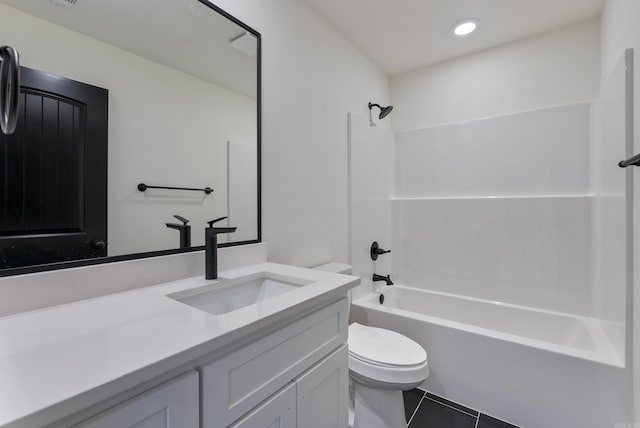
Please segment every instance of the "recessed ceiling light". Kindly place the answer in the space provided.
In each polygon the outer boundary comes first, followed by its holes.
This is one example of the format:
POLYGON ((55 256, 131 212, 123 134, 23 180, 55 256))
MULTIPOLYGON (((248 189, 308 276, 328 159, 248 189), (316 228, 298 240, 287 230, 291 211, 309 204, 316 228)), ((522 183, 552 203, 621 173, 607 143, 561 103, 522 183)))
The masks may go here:
POLYGON ((453 30, 454 34, 458 36, 465 36, 474 32, 477 28, 477 21, 469 19, 456 23, 453 30))

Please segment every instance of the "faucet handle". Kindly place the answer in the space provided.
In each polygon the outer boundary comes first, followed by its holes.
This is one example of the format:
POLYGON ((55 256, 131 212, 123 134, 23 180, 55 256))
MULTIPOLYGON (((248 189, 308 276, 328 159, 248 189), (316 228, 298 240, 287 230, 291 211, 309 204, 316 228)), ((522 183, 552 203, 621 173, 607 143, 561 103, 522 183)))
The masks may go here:
POLYGON ((216 223, 227 218, 227 216, 225 216, 207 222, 207 223, 211 229, 212 228, 214 223, 216 223))
POLYGON ((381 255, 392 252, 390 251, 392 250, 385 250, 379 247, 378 241, 374 241, 371 246, 370 249, 370 256, 373 261, 377 260, 378 256, 381 255))
POLYGON ((175 218, 180 221, 186 226, 189 222, 189 220, 179 215, 174 215, 174 219, 175 218))

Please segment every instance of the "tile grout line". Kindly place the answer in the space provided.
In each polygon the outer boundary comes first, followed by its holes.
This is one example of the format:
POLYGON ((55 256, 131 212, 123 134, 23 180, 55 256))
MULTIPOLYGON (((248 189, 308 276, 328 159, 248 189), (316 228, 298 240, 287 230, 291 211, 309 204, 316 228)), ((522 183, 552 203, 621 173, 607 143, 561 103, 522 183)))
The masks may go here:
POLYGON ((420 400, 413 412, 408 422, 407 423, 407 427, 408 427, 413 419, 419 408, 426 396, 426 391, 423 391, 423 395, 420 400))
POLYGON ((479 415, 483 414, 486 416, 491 418, 508 425, 513 428, 521 428, 520 426, 505 420, 491 415, 486 413, 479 412, 479 415))
POLYGON ((457 408, 445 403, 443 403, 434 399, 425 396, 425 398, 437 404, 447 407, 460 413, 462 413, 468 416, 473 417, 479 417, 479 411, 477 416, 470 413, 457 408))
MULTIPOLYGON (((421 399, 415 409, 411 417, 407 423, 407 427, 415 416, 415 415, 425 399, 427 399, 439 405, 444 406, 451 409, 468 416, 473 417, 476 419, 474 428, 479 428, 480 417, 484 414, 482 412, 469 409, 476 412, 476 416, 464 410, 459 409, 453 406, 438 400, 439 396, 432 394, 425 390, 423 390, 416 388, 418 391, 422 391, 423 395, 421 399), (431 394, 433 398, 429 396, 431 394)), ((492 418, 496 420, 509 425, 514 428, 522 428, 518 426, 511 423, 495 417, 488 415, 485 412, 484 415, 492 418)), ((455 402, 451 402, 461 406, 463 405, 455 402)))
POLYGON ((470 416, 475 417, 474 412, 478 415, 482 413, 474 409, 469 408, 457 402, 449 400, 429 392, 425 390, 427 396, 430 400, 443 405, 448 406, 444 401, 439 400, 444 400, 461 407, 468 409, 466 410, 459 409, 451 404, 449 406, 460 412, 464 413, 470 416))

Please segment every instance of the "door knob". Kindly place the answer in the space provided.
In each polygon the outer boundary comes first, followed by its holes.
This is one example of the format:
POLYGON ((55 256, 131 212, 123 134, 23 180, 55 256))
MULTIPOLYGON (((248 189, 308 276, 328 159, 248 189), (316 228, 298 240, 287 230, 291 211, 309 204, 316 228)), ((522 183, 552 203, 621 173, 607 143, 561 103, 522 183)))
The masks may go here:
POLYGON ((93 248, 95 250, 102 250, 106 248, 106 244, 104 241, 100 240, 95 240, 91 242, 91 248, 93 248))

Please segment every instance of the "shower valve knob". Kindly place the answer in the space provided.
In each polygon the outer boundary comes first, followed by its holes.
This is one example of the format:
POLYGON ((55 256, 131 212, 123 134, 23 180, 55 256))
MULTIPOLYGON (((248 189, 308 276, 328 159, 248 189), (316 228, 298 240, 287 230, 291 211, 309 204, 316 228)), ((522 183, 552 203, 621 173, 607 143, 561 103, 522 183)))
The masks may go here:
POLYGON ((370 256, 373 261, 377 260, 378 256, 384 254, 389 253, 392 251, 390 250, 385 250, 379 247, 378 241, 374 241, 371 246, 370 251, 370 256))

